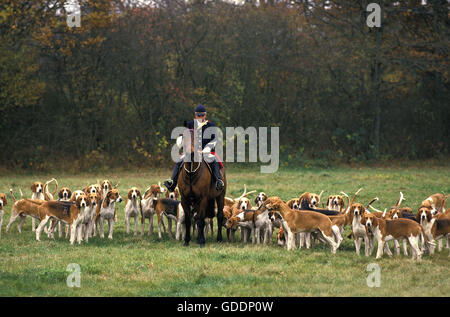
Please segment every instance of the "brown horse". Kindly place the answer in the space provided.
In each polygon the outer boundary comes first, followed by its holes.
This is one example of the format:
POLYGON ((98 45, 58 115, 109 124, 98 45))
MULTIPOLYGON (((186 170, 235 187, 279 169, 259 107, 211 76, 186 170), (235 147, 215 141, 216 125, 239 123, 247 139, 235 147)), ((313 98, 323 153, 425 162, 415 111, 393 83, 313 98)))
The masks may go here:
POLYGON ((217 204, 217 212, 218 228, 217 241, 222 242, 222 232, 221 228, 223 221, 223 209, 225 201, 226 187, 226 179, 224 169, 221 169, 222 178, 225 186, 219 193, 215 187, 212 174, 202 156, 202 153, 194 150, 193 141, 193 134, 192 130, 186 130, 191 134, 185 133, 185 145, 184 149, 185 153, 185 161, 181 168, 178 178, 178 186, 181 197, 181 203, 185 213, 185 218, 186 232, 184 245, 188 246, 191 239, 190 233, 191 221, 192 219, 197 222, 198 230, 197 242, 200 244, 200 248, 205 246, 205 239, 204 230, 206 217, 211 218, 215 217, 215 201, 217 204))

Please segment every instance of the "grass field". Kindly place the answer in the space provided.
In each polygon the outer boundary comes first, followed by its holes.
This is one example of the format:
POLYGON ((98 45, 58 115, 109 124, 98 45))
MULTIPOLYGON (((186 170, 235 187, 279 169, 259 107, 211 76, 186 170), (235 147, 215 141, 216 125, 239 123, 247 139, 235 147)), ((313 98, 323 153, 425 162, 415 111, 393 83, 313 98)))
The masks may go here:
MULTIPOLYGON (((352 240, 346 238, 334 256, 326 246, 317 246, 313 249, 288 251, 274 244, 268 246, 244 245, 240 242, 219 244, 209 234, 206 247, 201 250, 194 241, 189 247, 183 247, 182 242, 170 240, 166 233, 161 240, 157 236, 157 228, 152 236, 126 235, 123 210, 124 203, 118 204, 118 222, 115 227, 113 241, 97 237, 90 239, 88 244, 70 246, 69 241, 62 239, 50 240, 44 234, 39 242, 35 241, 35 236, 31 231, 31 220, 27 219, 20 235, 15 224, 7 235, 4 230, 9 220, 11 203, 10 199, 4 218, 0 243, 0 296, 371 296, 450 296, 449 249, 430 256, 425 254, 421 262, 416 262, 402 255, 375 260, 374 254, 370 257, 356 255, 352 240), (69 263, 78 263, 81 269, 81 288, 70 288, 65 284, 69 273, 66 269, 69 263), (366 270, 369 263, 377 263, 381 270, 381 287, 367 287, 366 279, 369 274, 366 270)), ((325 190, 323 197, 344 191, 351 195, 360 187, 364 188, 357 200, 366 203, 376 195, 381 199, 373 205, 382 210, 396 202, 401 190, 407 200, 402 204, 416 211, 421 201, 431 194, 438 192, 450 193, 450 169, 446 167, 421 167, 403 168, 355 168, 279 170, 276 174, 260 174, 258 169, 227 169, 228 187, 227 196, 238 197, 246 183, 249 190, 265 191, 269 196, 277 195, 286 200, 298 196, 305 191, 318 192, 325 190)), ((100 175, 84 174, 75 175, 57 174, 24 175, 8 174, 0 177, 0 192, 8 192, 11 185, 17 193, 20 187, 29 198, 31 183, 36 180, 46 181, 53 177, 58 179, 59 185, 77 189, 107 177, 114 183, 120 181, 119 188, 123 197, 132 185, 143 189, 168 177, 170 170, 150 170, 145 172, 113 172, 100 175)))

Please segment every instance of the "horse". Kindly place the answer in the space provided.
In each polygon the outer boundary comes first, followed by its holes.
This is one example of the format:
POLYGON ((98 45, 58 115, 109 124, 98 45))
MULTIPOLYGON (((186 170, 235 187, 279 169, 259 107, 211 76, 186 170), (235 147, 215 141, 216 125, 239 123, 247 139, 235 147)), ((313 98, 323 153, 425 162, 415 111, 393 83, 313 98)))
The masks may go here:
POLYGON ((201 247, 205 247, 205 239, 204 230, 206 217, 211 218, 215 217, 215 203, 217 203, 217 218, 218 226, 217 241, 222 243, 222 231, 221 229, 224 217, 223 212, 227 183, 224 168, 221 169, 222 179, 224 183, 224 188, 218 192, 214 185, 212 172, 202 156, 202 152, 198 150, 194 150, 193 134, 193 130, 188 130, 185 133, 184 144, 185 161, 180 169, 182 169, 178 176, 178 186, 180 193, 182 206, 185 212, 185 220, 186 232, 184 245, 188 246, 191 239, 191 232, 190 228, 192 219, 197 222, 198 233, 197 242, 201 247))

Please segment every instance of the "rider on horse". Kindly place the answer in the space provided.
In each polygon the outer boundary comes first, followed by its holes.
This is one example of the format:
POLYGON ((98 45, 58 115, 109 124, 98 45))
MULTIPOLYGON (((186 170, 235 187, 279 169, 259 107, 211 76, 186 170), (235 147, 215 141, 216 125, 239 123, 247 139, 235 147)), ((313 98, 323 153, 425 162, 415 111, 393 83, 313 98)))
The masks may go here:
MULTIPOLYGON (((203 130, 197 135, 201 136, 201 140, 198 140, 202 147, 202 153, 207 157, 212 169, 216 182, 215 186, 218 191, 222 190, 224 186, 224 183, 221 176, 219 163, 214 153, 214 148, 217 142, 217 137, 216 133, 212 134, 211 137, 204 137, 204 133, 206 129, 213 127, 215 128, 215 124, 212 122, 206 119, 206 107, 200 104, 195 109, 195 119, 188 122, 187 124, 187 128, 192 130, 197 129, 203 130)), ((177 182, 180 169, 183 163, 184 153, 176 163, 172 174, 172 178, 164 181, 164 185, 168 188, 169 191, 174 191, 177 185, 177 182)))

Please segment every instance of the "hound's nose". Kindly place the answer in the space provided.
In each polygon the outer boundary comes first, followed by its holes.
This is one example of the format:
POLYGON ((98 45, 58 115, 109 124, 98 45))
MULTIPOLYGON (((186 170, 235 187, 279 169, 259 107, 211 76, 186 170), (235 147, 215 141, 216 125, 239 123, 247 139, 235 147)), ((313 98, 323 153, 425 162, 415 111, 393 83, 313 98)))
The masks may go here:
POLYGON ((92 205, 95 206, 96 206, 96 202, 92 202, 92 205))
POLYGON ((367 226, 370 227, 371 225, 370 221, 368 224, 367 222, 367 226))

